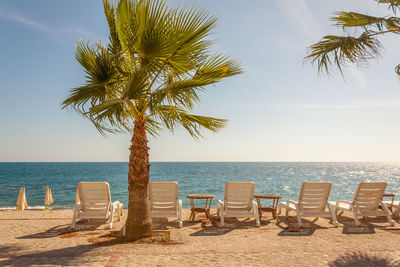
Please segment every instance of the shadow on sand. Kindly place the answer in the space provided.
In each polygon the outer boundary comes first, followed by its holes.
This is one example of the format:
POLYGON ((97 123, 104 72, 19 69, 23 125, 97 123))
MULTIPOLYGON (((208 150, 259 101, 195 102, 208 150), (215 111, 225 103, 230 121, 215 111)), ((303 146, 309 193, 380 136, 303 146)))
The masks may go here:
MULTIPOLYGON (((187 224, 191 224, 192 226, 191 228, 198 231, 190 234, 190 236, 219 236, 224 235, 234 230, 253 229, 253 228, 257 229, 256 224, 254 218, 247 218, 243 220, 240 220, 236 218, 225 218, 225 225, 223 226, 220 225, 220 220, 216 215, 211 217, 210 221, 204 217, 200 218, 194 222, 188 221, 187 224), (193 226, 201 220, 201 227, 193 226)), ((268 224, 269 223, 263 223, 268 224)))
POLYGON ((313 219, 315 220, 308 220, 307 218, 303 218, 302 221, 304 225, 302 228, 298 227, 296 218, 292 216, 289 216, 287 220, 284 216, 278 216, 280 223, 276 224, 283 230, 277 234, 279 235, 277 236, 309 236, 313 235, 316 230, 326 229, 330 229, 329 228, 321 226, 315 223, 320 219, 318 218, 313 219), (287 225, 286 228, 283 224, 287 225))
POLYGON ((333 267, 358 267, 356 266, 369 267, 395 267, 400 266, 400 261, 373 255, 361 252, 353 252, 351 253, 347 253, 339 257, 332 262, 328 263, 328 266, 333 267))
POLYGON ((111 256, 111 250, 108 249, 104 252, 104 248, 118 244, 123 242, 114 238, 109 238, 104 241, 91 244, 80 245, 59 249, 49 250, 41 252, 36 252, 20 254, 18 248, 13 246, 5 247, 0 245, 0 258, 8 258, 8 259, 0 261, 0 266, 21 266, 44 265, 60 265, 68 266, 75 265, 83 266, 93 264, 94 258, 111 256), (91 254, 87 257, 82 257, 86 254, 91 254))
POLYGON ((361 218, 360 221, 362 223, 359 227, 355 223, 354 218, 346 216, 341 215, 337 217, 339 223, 343 225, 343 229, 342 233, 345 234, 357 234, 355 235, 364 234, 375 234, 377 229, 379 230, 383 230, 392 229, 393 227, 388 224, 386 217, 375 217, 361 218))

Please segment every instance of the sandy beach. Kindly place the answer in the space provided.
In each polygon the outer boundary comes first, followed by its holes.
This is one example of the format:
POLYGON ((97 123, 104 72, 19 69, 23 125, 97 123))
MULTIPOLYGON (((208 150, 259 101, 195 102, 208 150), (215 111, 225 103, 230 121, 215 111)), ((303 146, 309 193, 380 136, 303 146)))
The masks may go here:
MULTIPOLYGON (((389 227, 384 218, 370 218, 362 221, 362 227, 356 227, 348 213, 338 218, 340 225, 337 229, 324 218, 304 220, 305 225, 304 229, 296 230, 296 221, 293 215, 286 221, 281 213, 279 224, 266 214, 260 227, 255 227, 255 219, 241 218, 227 219, 225 226, 220 227, 216 215, 216 211, 212 209, 212 222, 206 222, 199 214, 197 222, 184 221, 184 228, 178 228, 178 222, 173 219, 154 219, 154 229, 163 233, 169 232, 170 241, 164 243, 154 242, 124 243, 118 242, 121 228, 126 217, 126 210, 122 221, 115 223, 112 231, 107 230, 107 225, 100 221, 80 222, 74 232, 69 229, 72 214, 71 210, 55 210, 49 211, 27 210, 22 212, 0 211, 0 266, 152 266, 303 266, 400 266, 400 225, 397 221, 395 227, 389 227)), ((184 210, 184 219, 189 218, 189 210, 184 210)))

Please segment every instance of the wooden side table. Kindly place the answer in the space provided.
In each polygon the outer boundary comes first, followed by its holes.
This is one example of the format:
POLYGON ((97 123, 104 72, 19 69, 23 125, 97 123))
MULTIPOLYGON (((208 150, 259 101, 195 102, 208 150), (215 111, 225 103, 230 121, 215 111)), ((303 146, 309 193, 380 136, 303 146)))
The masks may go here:
POLYGON ((209 218, 210 220, 210 208, 212 201, 215 197, 215 195, 209 194, 190 194, 185 197, 190 200, 191 208, 191 213, 189 217, 189 220, 190 218, 193 222, 195 220, 196 212, 204 212, 208 220, 209 218), (195 205, 195 201, 193 200, 206 200, 205 206, 203 207, 196 207, 195 205))
POLYGON ((262 213, 265 212, 271 212, 273 216, 274 220, 275 218, 278 223, 279 221, 279 220, 276 213, 277 212, 277 208, 279 203, 279 199, 283 198, 282 197, 281 195, 273 194, 254 194, 254 198, 256 199, 258 205, 258 209, 260 221, 261 223, 262 213), (273 202, 272 206, 262 206, 261 203, 261 199, 271 199, 274 201, 273 202))

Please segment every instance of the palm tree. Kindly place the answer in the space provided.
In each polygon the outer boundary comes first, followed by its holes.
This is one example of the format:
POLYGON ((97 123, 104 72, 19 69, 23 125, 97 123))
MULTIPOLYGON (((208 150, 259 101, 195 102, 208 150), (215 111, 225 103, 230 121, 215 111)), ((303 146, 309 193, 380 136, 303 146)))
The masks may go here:
MULTIPOLYGON (((400 34, 400 17, 393 16, 381 17, 376 17, 353 12, 342 12, 335 12, 335 16, 330 19, 334 21, 336 26, 341 27, 345 36, 336 36, 332 35, 324 36, 322 40, 312 45, 308 49, 308 55, 304 58, 312 63, 317 65, 319 74, 324 72, 329 74, 332 69, 336 67, 343 76, 342 68, 350 64, 365 62, 380 55, 381 45, 380 41, 378 40, 379 36, 390 33, 400 34), (363 31, 357 36, 350 36, 351 28, 355 34, 359 30, 363 31)), ((387 4, 395 15, 397 10, 400 9, 400 0, 377 0, 378 4, 387 4)), ((396 73, 400 76, 400 63, 395 69, 396 73)))
POLYGON ((62 103, 62 108, 69 107, 91 121, 101 134, 126 132, 132 135, 130 150, 128 179, 129 185, 129 195, 128 216, 126 224, 126 238, 134 240, 152 235, 152 223, 149 213, 148 193, 149 173, 148 134, 157 136, 163 128, 173 131, 180 126, 187 130, 194 138, 202 137, 200 130, 204 128, 215 132, 226 124, 226 120, 196 115, 190 113, 194 106, 199 100, 199 92, 204 91, 205 86, 217 83, 224 78, 241 73, 241 68, 238 62, 222 54, 210 52, 214 41, 208 38, 216 25, 217 19, 204 10, 191 6, 170 7, 162 0, 119 0, 116 4, 112 4, 107 0, 103 0, 104 9, 110 32, 108 46, 98 42, 91 46, 83 41, 76 42, 75 57, 85 70, 86 80, 85 85, 70 90, 69 97, 62 103))

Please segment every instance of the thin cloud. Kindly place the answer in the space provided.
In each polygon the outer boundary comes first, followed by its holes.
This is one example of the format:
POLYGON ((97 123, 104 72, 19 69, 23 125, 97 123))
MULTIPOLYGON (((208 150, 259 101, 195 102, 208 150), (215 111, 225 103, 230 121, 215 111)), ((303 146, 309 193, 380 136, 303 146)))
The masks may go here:
POLYGON ((322 35, 322 31, 315 19, 314 15, 312 13, 304 0, 275 0, 276 5, 279 7, 286 18, 296 30, 300 29, 301 32, 309 39, 313 42, 317 41, 320 37, 322 35))
MULTIPOLYGON (((317 22, 312 12, 307 5, 306 0, 275 0, 276 5, 280 8, 285 17, 293 27, 296 30, 302 32, 305 37, 307 38, 309 43, 315 43, 323 36, 323 32, 321 28, 317 22)), ((366 84, 365 78, 363 73, 359 70, 355 64, 348 64, 346 67, 351 75, 355 78, 359 84, 361 88, 365 88, 366 84)))
POLYGON ((380 109, 384 108, 389 109, 400 109, 400 101, 376 101, 374 102, 366 102, 347 104, 295 104, 281 105, 277 105, 274 107, 283 108, 308 109, 313 110, 355 110, 376 109, 380 109))
POLYGON ((78 26, 70 26, 61 29, 49 27, 49 26, 27 17, 14 13, 8 11, 0 8, 0 18, 16 23, 26 26, 35 30, 46 34, 52 37, 61 37, 66 35, 70 35, 78 39, 81 38, 98 39, 95 34, 90 31, 78 26))
POLYGON ((354 78, 358 81, 361 88, 365 88, 366 84, 365 77, 363 73, 358 69, 356 64, 352 63, 348 63, 346 66, 349 71, 354 78))
POLYGON ((22 24, 39 31, 46 33, 51 33, 52 31, 45 25, 38 22, 22 16, 8 12, 0 8, 0 17, 4 19, 22 24))

